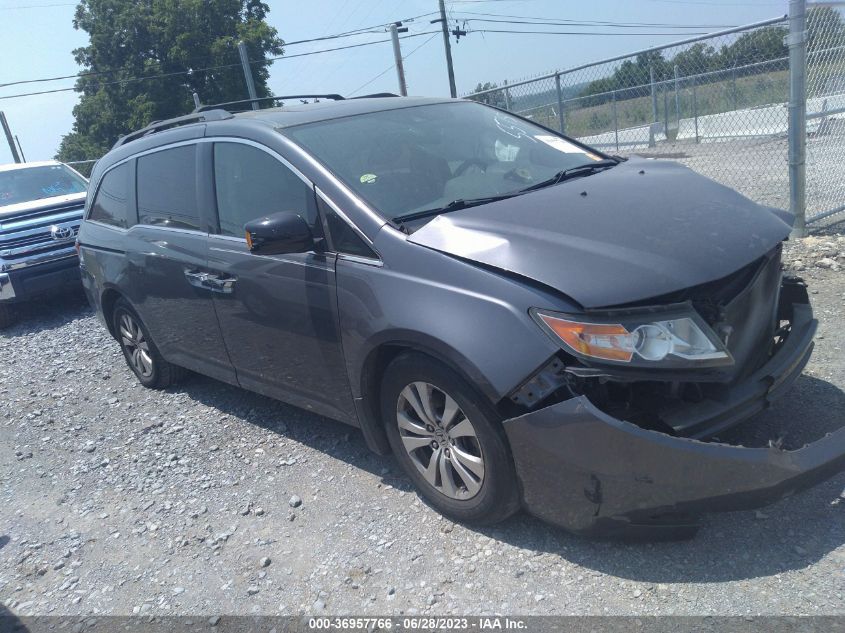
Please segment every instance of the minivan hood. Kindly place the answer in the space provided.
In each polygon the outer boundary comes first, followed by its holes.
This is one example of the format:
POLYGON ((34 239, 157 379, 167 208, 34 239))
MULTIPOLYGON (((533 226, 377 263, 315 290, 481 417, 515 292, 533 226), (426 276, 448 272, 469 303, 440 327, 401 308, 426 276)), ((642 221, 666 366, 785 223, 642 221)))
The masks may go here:
POLYGON ((791 227, 773 210, 755 203, 736 192, 694 172, 675 162, 649 160, 635 157, 608 170, 498 202, 440 215, 408 237, 408 241, 446 253, 520 275, 554 288, 589 309, 636 302, 723 278, 765 254, 789 235, 791 227))

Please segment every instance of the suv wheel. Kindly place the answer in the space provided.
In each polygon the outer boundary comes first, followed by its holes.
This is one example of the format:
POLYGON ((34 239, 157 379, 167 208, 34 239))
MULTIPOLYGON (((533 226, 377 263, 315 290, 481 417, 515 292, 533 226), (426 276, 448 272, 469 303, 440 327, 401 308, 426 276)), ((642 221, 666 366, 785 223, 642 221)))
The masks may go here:
POLYGON ((9 327, 17 321, 17 315, 14 306, 7 304, 0 304, 0 329, 4 329, 9 327))
POLYGON ((166 361, 160 354, 146 328, 136 313, 126 301, 120 299, 116 304, 113 315, 113 326, 128 366, 145 387, 156 389, 164 388, 176 383, 184 376, 184 370, 166 361))
POLYGON ((393 452, 422 495, 441 513, 458 521, 484 524, 495 523, 508 517, 519 508, 519 496, 513 464, 500 420, 481 397, 454 371, 426 356, 406 353, 393 361, 385 372, 381 393, 381 411, 393 452))

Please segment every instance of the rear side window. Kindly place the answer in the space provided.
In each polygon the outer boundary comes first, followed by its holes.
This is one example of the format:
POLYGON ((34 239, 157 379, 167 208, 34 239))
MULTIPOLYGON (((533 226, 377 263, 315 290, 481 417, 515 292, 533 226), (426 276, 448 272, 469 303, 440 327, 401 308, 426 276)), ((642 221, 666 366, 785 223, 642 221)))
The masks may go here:
POLYGON ((129 184, 129 163, 124 163, 106 173, 102 180, 91 208, 88 219, 125 229, 135 224, 134 219, 129 219, 130 207, 128 198, 129 184))
POLYGON ((214 144, 214 161, 215 185, 221 235, 244 237, 244 224, 254 219, 279 212, 291 212, 301 215, 307 222, 316 236, 321 236, 313 189, 276 158, 266 152, 254 147, 240 143, 223 142, 214 144))
POLYGON ((196 230, 200 230, 200 219, 196 196, 196 147, 191 145, 160 151, 137 159, 137 194, 139 222, 145 224, 196 230))

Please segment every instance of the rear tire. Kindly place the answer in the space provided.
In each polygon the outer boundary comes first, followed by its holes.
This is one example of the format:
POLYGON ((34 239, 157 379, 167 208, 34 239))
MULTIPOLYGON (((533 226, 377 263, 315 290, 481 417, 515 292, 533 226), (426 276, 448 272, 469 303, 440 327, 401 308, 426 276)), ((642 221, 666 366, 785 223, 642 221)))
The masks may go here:
POLYGON ((14 306, 9 304, 0 304, 0 330, 10 327, 17 322, 18 318, 17 312, 14 306))
POLYGON ((381 411, 392 450, 422 496, 443 515, 460 522, 483 524, 492 524, 503 520, 516 512, 521 505, 513 462, 502 426, 502 420, 488 403, 458 374, 446 366, 425 355, 409 353, 398 357, 385 369, 381 391, 381 411))
POLYGON ((119 299, 115 304, 113 312, 113 328, 127 364, 143 386, 153 389, 163 389, 179 382, 184 376, 185 370, 166 361, 161 355, 145 326, 132 307, 123 299, 119 299))

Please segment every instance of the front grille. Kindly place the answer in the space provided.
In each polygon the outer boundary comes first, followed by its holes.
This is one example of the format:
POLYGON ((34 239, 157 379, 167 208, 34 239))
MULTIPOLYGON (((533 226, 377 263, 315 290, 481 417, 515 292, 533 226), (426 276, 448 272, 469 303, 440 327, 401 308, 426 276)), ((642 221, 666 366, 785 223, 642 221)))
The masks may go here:
POLYGON ((738 379, 747 376, 767 361, 771 354, 774 346, 774 334, 778 326, 777 313, 782 278, 781 251, 780 246, 772 252, 764 257, 760 265, 748 281, 730 301, 720 307, 720 322, 714 326, 718 334, 726 340, 726 346, 735 359, 738 379))
POLYGON ((76 239, 83 214, 83 206, 77 203, 73 205, 65 205, 45 210, 30 212, 13 217, 0 219, 0 257, 5 261, 15 261, 36 253, 41 254, 56 250, 64 249, 76 239))

